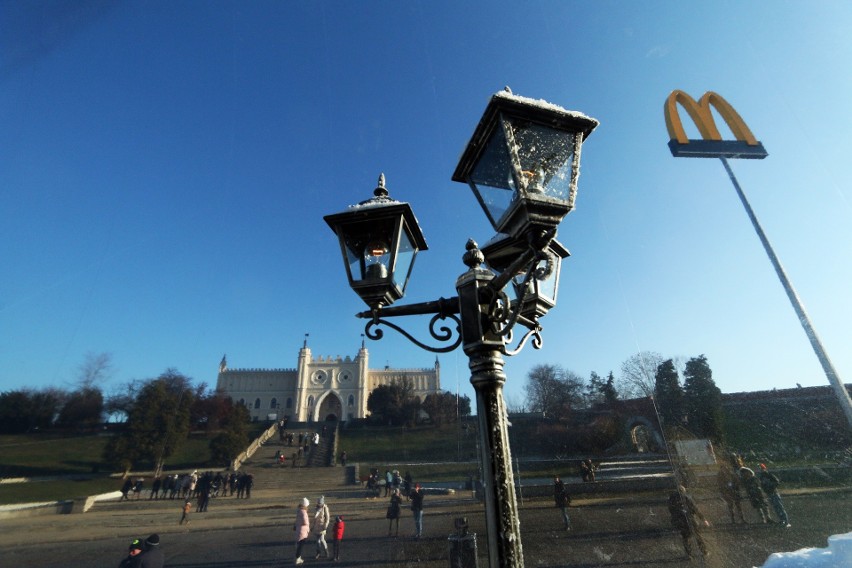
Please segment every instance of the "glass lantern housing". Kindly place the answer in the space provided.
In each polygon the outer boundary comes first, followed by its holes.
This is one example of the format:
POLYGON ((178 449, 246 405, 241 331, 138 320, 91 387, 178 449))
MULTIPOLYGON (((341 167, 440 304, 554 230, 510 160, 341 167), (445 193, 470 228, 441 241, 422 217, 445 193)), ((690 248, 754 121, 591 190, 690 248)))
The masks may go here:
POLYGON ((327 223, 338 236, 350 286, 372 310, 390 305, 404 296, 417 252, 428 248, 418 223, 409 204, 391 199, 384 185, 384 176, 381 175, 373 198, 349 207, 347 211, 323 217, 327 223))
POLYGON ((492 97, 453 174, 453 180, 468 183, 495 230, 517 238, 529 230, 554 229, 573 208, 576 195, 582 142, 598 124, 596 120, 579 113, 544 102, 517 96, 505 90, 492 97))
MULTIPOLYGON (((533 268, 532 277, 524 284, 529 266, 524 267, 513 276, 509 286, 505 290, 511 302, 513 310, 517 308, 520 301, 520 315, 534 322, 543 316, 556 305, 560 273, 562 260, 570 255, 568 249, 554 239, 550 241, 533 268)), ((502 233, 481 248, 487 265, 497 273, 504 273, 523 252, 518 241, 502 233)))

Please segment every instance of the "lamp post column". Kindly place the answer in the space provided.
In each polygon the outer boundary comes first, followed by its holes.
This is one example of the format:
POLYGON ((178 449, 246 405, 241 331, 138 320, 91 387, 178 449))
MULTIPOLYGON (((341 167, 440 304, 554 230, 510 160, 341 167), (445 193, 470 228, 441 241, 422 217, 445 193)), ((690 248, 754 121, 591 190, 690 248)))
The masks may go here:
POLYGON ((507 412, 503 395, 503 386, 506 380, 502 355, 503 341, 494 331, 489 311, 495 307, 492 301, 495 293, 488 285, 495 276, 490 271, 479 268, 483 258, 475 243, 470 240, 464 260, 470 269, 459 277, 456 286, 459 296, 463 348, 469 358, 470 380, 475 390, 480 441, 480 460, 485 501, 489 564, 490 568, 523 568, 524 564, 508 433, 507 412))
POLYGON ((506 379, 503 369, 503 359, 499 351, 487 351, 468 356, 471 372, 471 382, 475 390, 479 428, 483 486, 485 500, 489 558, 489 565, 493 568, 520 568, 524 566, 516 497, 511 461, 511 455, 508 434, 507 412, 503 395, 503 385, 506 379))

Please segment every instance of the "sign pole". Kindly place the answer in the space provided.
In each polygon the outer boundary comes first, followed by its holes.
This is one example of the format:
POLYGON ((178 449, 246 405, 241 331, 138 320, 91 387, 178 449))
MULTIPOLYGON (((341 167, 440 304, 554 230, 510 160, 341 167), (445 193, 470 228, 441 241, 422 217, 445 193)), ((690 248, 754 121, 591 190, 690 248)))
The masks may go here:
POLYGON ((728 158, 747 159, 764 159, 768 154, 762 144, 757 140, 736 110, 724 98, 709 90, 697 101, 681 90, 675 90, 668 96, 664 105, 664 114, 668 133, 670 138, 669 147, 674 157, 719 158, 730 178, 763 245, 808 338, 836 395, 850 427, 852 429, 852 400, 844 384, 840 379, 823 347, 799 298, 771 246, 727 161, 728 158), (689 140, 677 111, 678 103, 686 110, 700 132, 702 140, 689 140), (723 140, 714 122, 711 107, 715 108, 737 140, 723 140))
POLYGON ((719 157, 770 260, 778 276, 821 365, 839 401, 851 429, 852 427, 852 401, 847 390, 838 375, 813 326, 801 302, 786 273, 756 217, 726 158, 719 157))

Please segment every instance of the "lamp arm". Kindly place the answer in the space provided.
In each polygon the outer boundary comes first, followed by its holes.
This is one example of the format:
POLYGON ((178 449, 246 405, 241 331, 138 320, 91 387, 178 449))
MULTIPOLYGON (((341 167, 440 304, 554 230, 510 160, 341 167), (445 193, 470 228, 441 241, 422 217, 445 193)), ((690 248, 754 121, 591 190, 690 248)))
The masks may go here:
POLYGON ((384 331, 376 326, 383 325, 395 330, 419 347, 428 351, 436 353, 446 353, 454 350, 462 343, 461 328, 461 321, 457 315, 460 311, 458 297, 448 299, 442 298, 438 300, 399 306, 395 306, 357 313, 357 317, 370 320, 365 327, 365 335, 372 340, 380 340, 384 335, 384 331), (448 318, 456 323, 455 331, 456 339, 449 345, 441 347, 429 346, 418 340, 398 325, 381 318, 385 316, 390 317, 434 314, 429 323, 429 330, 431 337, 440 342, 447 342, 453 340, 454 330, 445 325, 436 328, 437 322, 448 318))
POLYGON ((541 326, 536 322, 520 315, 525 300, 528 294, 528 284, 533 278, 542 279, 548 275, 553 269, 553 255, 545 250, 538 251, 530 247, 506 270, 491 281, 488 286, 494 294, 489 308, 490 319, 494 325, 493 332, 505 337, 507 343, 512 343, 511 334, 516 323, 520 323, 529 329, 516 349, 505 353, 510 356, 519 353, 530 336, 530 333, 535 333, 533 345, 538 350, 541 346, 541 326), (514 311, 508 315, 504 307, 510 305, 502 289, 506 286, 513 275, 520 271, 522 267, 526 267, 525 276, 520 287, 523 293, 517 302, 514 311), (547 259, 547 267, 538 268, 538 262, 543 259, 547 259), (502 330, 498 327, 505 322, 502 330))
POLYGON ((392 317, 414 315, 436 314, 442 317, 446 317, 460 313, 459 301, 457 296, 447 299, 442 297, 436 300, 405 305, 400 305, 383 308, 378 308, 374 310, 357 313, 356 316, 363 319, 376 319, 380 317, 392 317))
POLYGON ((532 261, 540 259, 547 249, 550 244, 557 235, 556 228, 536 234, 527 235, 529 246, 518 257, 515 261, 493 279, 492 279, 488 286, 495 291, 499 291, 503 289, 513 277, 532 261))
POLYGON ((495 277, 488 283, 488 287, 495 292, 500 292, 522 268, 527 266, 539 253, 530 247, 525 250, 512 264, 495 277))
POLYGON ((441 320, 448 318, 456 322, 456 328, 455 332, 458 334, 455 340, 452 344, 442 347, 429 346, 419 341, 403 329, 389 321, 378 318, 370 321, 365 327, 365 335, 372 340, 379 340, 384 336, 384 332, 375 326, 384 325, 395 330, 419 347, 425 350, 436 353, 447 353, 456 349, 462 343, 462 337, 460 332, 461 326, 461 321, 457 316, 453 315, 442 316, 441 314, 436 314, 430 319, 429 330, 433 338, 439 341, 450 341, 453 335, 453 331, 450 327, 442 326, 436 331, 435 325, 439 319, 441 320))

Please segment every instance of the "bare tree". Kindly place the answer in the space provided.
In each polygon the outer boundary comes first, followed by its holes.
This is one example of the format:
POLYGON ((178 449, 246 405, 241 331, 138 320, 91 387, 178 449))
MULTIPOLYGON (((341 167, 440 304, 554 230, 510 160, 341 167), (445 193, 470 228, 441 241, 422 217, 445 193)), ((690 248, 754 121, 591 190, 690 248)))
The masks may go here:
POLYGON ((528 407, 532 412, 541 412, 549 417, 557 419, 567 418, 572 409, 582 405, 583 400, 584 380, 576 374, 557 365, 547 364, 541 364, 533 367, 527 375, 527 383, 525 387, 528 407))
POLYGON ((506 394, 504 391, 504 398, 508 413, 512 414, 523 413, 527 411, 523 397, 516 393, 506 394))
POLYGON ((633 355, 621 364, 621 376, 618 386, 620 398, 624 399, 653 396, 655 387, 655 374, 658 367, 665 359, 661 354, 651 351, 642 351, 633 355))
POLYGON ((127 418, 140 392, 145 385, 145 381, 139 380, 132 380, 124 384, 114 386, 111 393, 106 397, 105 402, 104 411, 110 419, 119 422, 124 422, 127 418))
POLYGON ((79 388, 85 390, 95 388, 100 389, 103 383, 109 380, 113 373, 112 355, 106 352, 98 353, 89 352, 85 356, 83 363, 79 366, 77 382, 79 388))
POLYGON ((102 384, 110 378, 112 371, 112 356, 108 353, 97 353, 88 352, 78 370, 76 388, 65 396, 63 403, 57 418, 57 425, 67 428, 92 428, 102 421, 105 407, 102 384))

